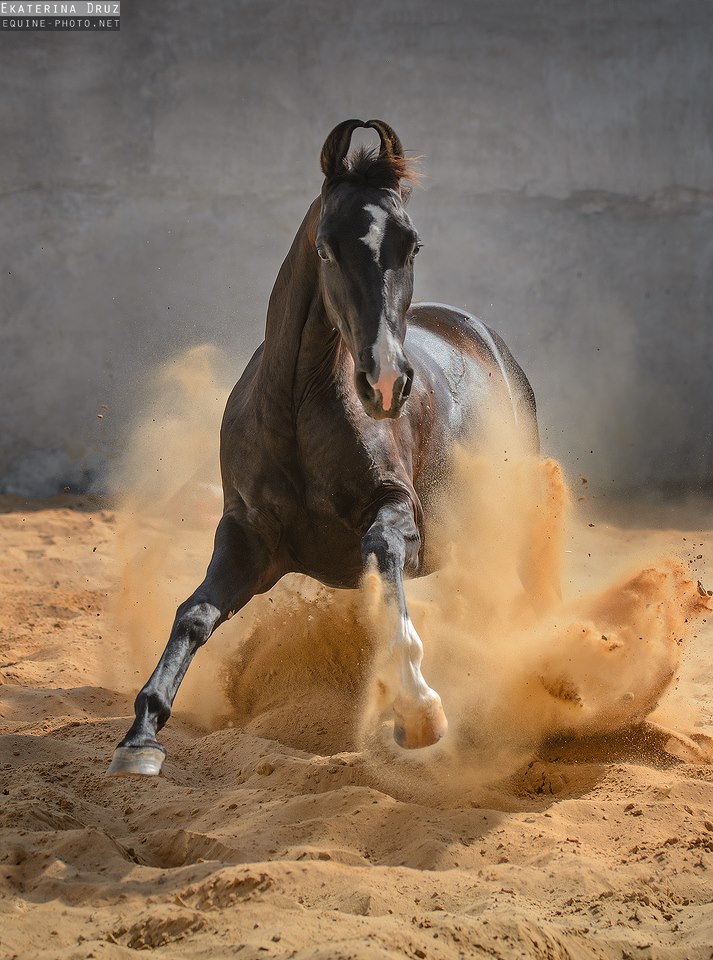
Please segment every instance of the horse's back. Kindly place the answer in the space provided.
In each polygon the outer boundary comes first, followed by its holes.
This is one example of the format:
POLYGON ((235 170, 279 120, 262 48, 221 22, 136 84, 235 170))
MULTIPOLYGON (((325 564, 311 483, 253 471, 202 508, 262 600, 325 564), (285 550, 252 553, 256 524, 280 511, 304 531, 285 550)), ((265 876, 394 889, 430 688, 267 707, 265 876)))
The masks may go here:
POLYGON ((406 342, 412 353, 418 352, 430 389, 447 395, 443 400, 454 406, 464 419, 464 430, 468 430, 491 398, 498 397, 511 409, 514 421, 518 423, 533 450, 539 446, 534 392, 526 376, 500 335, 482 321, 463 310, 442 303, 425 302, 412 305, 408 313, 409 329, 406 342))

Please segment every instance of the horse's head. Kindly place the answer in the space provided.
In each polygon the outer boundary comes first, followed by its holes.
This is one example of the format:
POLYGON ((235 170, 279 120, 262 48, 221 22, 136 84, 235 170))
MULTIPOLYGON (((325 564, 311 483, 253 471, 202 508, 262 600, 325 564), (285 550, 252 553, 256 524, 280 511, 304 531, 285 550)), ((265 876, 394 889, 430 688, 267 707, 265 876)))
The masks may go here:
POLYGON ((378 120, 367 121, 351 120, 339 124, 329 135, 322 150, 321 164, 325 177, 315 248, 320 259, 320 284, 328 316, 341 335, 354 361, 356 391, 367 414, 377 419, 397 417, 412 388, 413 371, 403 350, 406 327, 406 314, 413 294, 413 262, 420 245, 418 235, 404 208, 401 180, 408 177, 408 167, 399 138, 389 126, 378 120), (380 150, 362 150, 346 161, 352 134, 357 127, 371 127, 380 134, 380 150))

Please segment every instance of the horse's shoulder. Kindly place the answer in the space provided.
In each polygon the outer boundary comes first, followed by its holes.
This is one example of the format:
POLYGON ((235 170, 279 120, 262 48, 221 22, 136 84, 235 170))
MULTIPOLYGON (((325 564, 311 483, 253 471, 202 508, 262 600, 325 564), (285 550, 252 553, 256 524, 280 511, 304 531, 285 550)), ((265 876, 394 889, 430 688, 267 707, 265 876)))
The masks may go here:
POLYGON ((255 351, 229 395, 226 405, 226 414, 237 413, 250 393, 254 385, 259 368, 265 344, 263 341, 255 351))

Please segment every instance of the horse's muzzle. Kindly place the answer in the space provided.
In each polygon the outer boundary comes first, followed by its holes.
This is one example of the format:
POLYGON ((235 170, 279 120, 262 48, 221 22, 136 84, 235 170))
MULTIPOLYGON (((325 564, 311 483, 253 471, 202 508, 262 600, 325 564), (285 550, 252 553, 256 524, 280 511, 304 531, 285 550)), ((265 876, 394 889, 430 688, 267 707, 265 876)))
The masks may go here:
POLYGON ((356 370, 355 375, 355 385, 357 394, 366 413, 374 419, 398 418, 412 388, 414 372, 412 367, 406 365, 404 371, 393 379, 389 379, 388 384, 391 389, 391 397, 383 397, 378 379, 376 383, 366 370, 356 370))

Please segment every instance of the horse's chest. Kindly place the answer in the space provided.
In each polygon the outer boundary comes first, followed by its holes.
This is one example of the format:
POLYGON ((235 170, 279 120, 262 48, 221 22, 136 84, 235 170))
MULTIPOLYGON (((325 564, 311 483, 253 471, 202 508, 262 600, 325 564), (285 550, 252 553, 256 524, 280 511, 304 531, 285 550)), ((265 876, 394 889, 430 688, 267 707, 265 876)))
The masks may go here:
POLYGON ((358 584, 361 568, 361 540, 370 502, 375 498, 379 480, 372 460, 363 447, 345 430, 333 425, 323 427, 312 420, 307 435, 300 437, 297 454, 296 474, 299 478, 300 502, 285 532, 286 540, 295 565, 305 572, 335 586, 348 586, 358 584))
POLYGON ((358 525, 371 494, 372 483, 369 475, 352 469, 346 464, 341 468, 321 471, 317 465, 304 475, 304 495, 305 515, 311 524, 326 528, 330 526, 343 527, 354 527, 358 525))
POLYGON ((286 542, 294 564, 299 570, 330 585, 338 587, 356 586, 361 572, 361 540, 363 533, 360 522, 355 515, 356 491, 346 489, 338 484, 328 485, 317 483, 306 488, 303 507, 295 513, 286 535, 286 542))
POLYGON ((351 524, 357 523, 379 486, 384 472, 385 458, 361 434, 341 408, 311 412, 303 422, 298 437, 299 468, 302 479, 304 503, 310 516, 325 522, 331 518, 336 522, 351 524))

